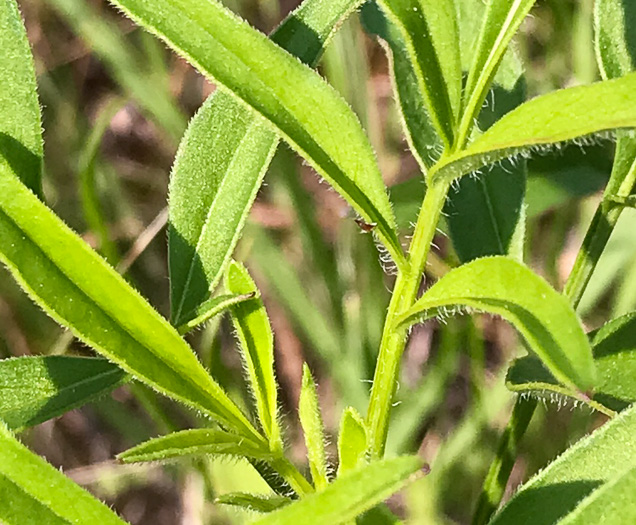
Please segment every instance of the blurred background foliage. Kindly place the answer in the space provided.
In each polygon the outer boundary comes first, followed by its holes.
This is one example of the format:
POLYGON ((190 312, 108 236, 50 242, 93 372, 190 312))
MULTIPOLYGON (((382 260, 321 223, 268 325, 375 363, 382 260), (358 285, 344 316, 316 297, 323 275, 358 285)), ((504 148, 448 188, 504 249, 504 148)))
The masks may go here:
MULTIPOLYGON (((102 0, 21 0, 21 5, 36 62, 45 138, 45 193, 48 204, 131 281, 164 314, 169 313, 165 226, 168 177, 177 146, 188 120, 215 87, 151 36, 133 27, 102 0)), ((265 179, 237 252, 257 278, 275 331, 277 369, 291 454, 301 463, 305 453, 296 415, 303 359, 310 363, 316 376, 328 431, 332 436, 345 403, 364 412, 391 285, 391 267, 383 266, 370 236, 361 231, 347 205, 289 150, 281 146, 265 179)), ((504 387, 505 364, 521 350, 514 331, 499 319, 479 316, 429 322, 414 328, 405 357, 389 438, 389 453, 418 451, 432 464, 433 473, 388 503, 394 515, 414 524, 467 523, 514 397, 504 387)), ((128 385, 101 400, 32 429, 23 436, 28 444, 135 524, 172 524, 243 523, 250 515, 212 503, 217 495, 236 490, 267 491, 267 487, 247 464, 206 459, 163 466, 123 467, 112 460, 115 454, 149 437, 197 424, 197 417, 138 385, 128 385)), ((525 261, 560 289, 567 276, 611 168, 612 142, 603 142, 590 147, 573 146, 530 160, 526 204, 525 261)), ((408 235, 424 192, 416 161, 408 151, 395 106, 385 53, 375 39, 365 33, 358 15, 354 13, 332 41, 318 69, 347 98, 371 138, 404 235, 408 235)), ((598 80, 592 40, 592 0, 541 0, 525 22, 515 44, 524 60, 529 98, 559 88, 598 80)), ((636 309, 636 212, 625 210, 578 309, 590 330, 609 318, 636 309)), ((30 302, 4 269, 0 269, 0 356, 90 353, 30 302)), ((603 422, 601 416, 548 403, 534 418, 509 484, 512 489, 590 428, 603 422)), ((216 320, 189 338, 206 366, 239 403, 246 404, 243 372, 229 323, 216 320)), ((227 6, 266 33, 298 4, 296 0, 225 0, 227 6)), ((432 280, 457 264, 457 255, 441 230, 426 273, 432 280)), ((366 518, 367 523, 392 523, 393 517, 377 511, 366 518)))

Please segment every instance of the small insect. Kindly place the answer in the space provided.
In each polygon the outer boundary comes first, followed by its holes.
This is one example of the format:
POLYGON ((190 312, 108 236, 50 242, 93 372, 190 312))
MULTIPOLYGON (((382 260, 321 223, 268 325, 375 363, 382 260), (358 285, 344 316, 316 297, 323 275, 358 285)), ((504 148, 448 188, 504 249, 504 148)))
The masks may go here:
POLYGON ((372 231, 376 228, 377 224, 378 223, 368 223, 363 220, 359 218, 355 218, 357 219, 354 219, 356 224, 361 228, 363 232, 368 233, 372 231))

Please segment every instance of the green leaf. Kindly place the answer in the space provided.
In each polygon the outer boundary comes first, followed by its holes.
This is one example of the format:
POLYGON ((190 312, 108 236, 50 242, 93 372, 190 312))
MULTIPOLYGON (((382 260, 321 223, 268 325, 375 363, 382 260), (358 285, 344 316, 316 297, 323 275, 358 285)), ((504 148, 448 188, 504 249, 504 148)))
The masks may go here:
POLYGON ((230 307, 252 299, 257 295, 255 291, 247 294, 225 294, 211 298, 203 303, 193 311, 188 313, 184 318, 189 320, 178 327, 178 333, 184 334, 190 331, 229 309, 230 307))
POLYGON ((395 46, 393 53, 406 54, 411 64, 412 70, 402 62, 399 66, 404 68, 404 79, 416 79, 418 88, 410 93, 417 98, 423 96, 432 120, 446 146, 450 147, 454 142, 454 133, 459 111, 462 82, 460 49, 455 7, 453 2, 440 2, 436 0, 409 0, 401 2, 378 0, 378 3, 401 38, 396 40, 388 36, 395 46))
POLYGON ((266 460, 271 459, 272 455, 264 449, 262 444, 236 434, 216 429, 191 429, 173 433, 149 440, 125 451, 117 456, 118 460, 124 463, 131 463, 153 461, 166 461, 186 457, 206 455, 219 455, 241 457, 266 460))
POLYGON ((480 112, 494 78, 507 50, 509 43, 536 0, 491 0, 488 4, 482 23, 482 28, 476 46, 464 91, 462 118, 458 140, 455 146, 462 149, 469 136, 475 121, 480 112))
POLYGON ((41 423, 87 403, 115 389, 127 380, 125 372, 115 365, 103 359, 62 356, 39 356, 4 359, 0 361, 0 417, 12 430, 18 430, 41 423))
POLYGON ((531 348, 541 359, 555 376, 566 385, 585 391, 594 385, 595 371, 590 346, 579 321, 566 298, 557 292, 543 279, 522 264, 506 257, 497 256, 477 260, 459 267, 446 274, 427 291, 401 319, 401 323, 409 324, 438 315, 452 313, 452 306, 462 306, 499 315, 514 325, 525 338, 531 348))
MULTIPOLYGON (((172 317, 174 324, 182 324, 187 311, 196 308, 218 284, 242 231, 245 221, 278 141, 278 137, 263 120, 228 93, 217 91, 204 104, 192 120, 182 141, 171 173, 170 192, 169 255, 172 317)), ((286 18, 272 36, 272 40, 309 65, 316 64, 327 42, 340 22, 359 4, 361 0, 337 0, 332 2, 306 1, 286 18)))
POLYGON ((594 11, 595 39, 595 45, 598 64, 604 79, 618 78, 632 72, 636 67, 636 4, 627 0, 595 0, 594 11))
MULTIPOLYGON (((636 465, 636 442, 633 438, 636 432, 636 407, 632 407, 571 447, 563 454, 525 484, 519 490, 495 517, 489 525, 551 525, 557 523, 575 509, 584 498, 636 465)), ((623 523, 619 521, 610 523, 623 523)))
POLYGON ((367 32, 377 35, 386 42, 388 49, 386 50, 389 57, 391 78, 393 89, 399 103, 398 107, 409 146, 424 173, 440 155, 443 148, 440 139, 427 108, 427 99, 425 93, 420 90, 420 86, 414 66, 409 57, 409 53, 405 41, 395 25, 386 18, 375 1, 369 1, 364 3, 360 13, 367 32))
POLYGON ((141 381, 161 392, 208 414, 224 424, 258 441, 263 439, 202 366, 191 349, 162 317, 109 266, 39 200, 4 166, 0 166, 0 258, 28 294, 57 322, 71 329, 74 335, 141 381))
POLYGON ((338 450, 339 458, 338 477, 347 472, 354 470, 363 463, 366 454, 367 446, 367 435, 364 420, 355 409, 349 407, 343 413, 340 425, 340 430, 338 438, 338 450))
POLYGON ((323 490, 329 484, 325 446, 324 427, 322 419, 316 390, 316 386, 308 366, 304 363, 303 370, 302 383, 299 402, 299 416, 305 439, 308 456, 309 464, 314 484, 317 490, 323 490))
POLYGON ((335 525, 348 522, 379 503, 422 475, 424 464, 420 458, 408 456, 381 460, 349 473, 336 480, 323 491, 306 497, 255 522, 254 525, 286 525, 300 522, 304 525, 321 525, 328 524, 335 525))
POLYGON ((559 525, 630 525, 636 522, 636 505, 634 501, 634 489, 636 485, 636 466, 616 477, 582 501, 572 513, 559 522, 559 525))
POLYGON ((433 183, 440 181, 452 181, 469 173, 507 158, 522 156, 571 140, 617 129, 636 127, 636 72, 619 79, 559 90, 528 101, 506 115, 472 143, 467 149, 445 159, 429 172, 429 179, 433 183), (592 113, 588 108, 595 108, 592 113))
POLYGON ((25 29, 15 0, 0 0, 0 46, 2 50, 0 84, 0 163, 8 165, 24 183, 28 187, 39 196, 43 195, 41 181, 43 150, 41 114, 37 91, 34 63, 25 29))
POLYGON ((259 495, 240 492, 234 492, 221 495, 214 501, 218 503, 242 508, 251 511, 259 513, 269 513, 290 504, 293 501, 287 497, 276 495, 259 495))
MULTIPOLYGON (((636 312, 609 322, 591 336, 591 341, 598 379, 594 391, 593 400, 613 410, 620 411, 636 401, 636 312)), ((509 389, 519 392, 536 392, 540 394, 552 392, 563 395, 572 395, 569 391, 560 387, 552 375, 533 357, 525 357, 515 361, 509 370, 506 382, 509 389)))
POLYGON ((152 62, 134 45, 123 36, 120 28, 115 21, 109 19, 103 11, 98 11, 89 2, 70 0, 45 0, 61 14, 71 27, 91 48, 126 94, 132 98, 139 107, 161 126, 172 140, 176 143, 182 135, 186 125, 186 117, 178 106, 174 96, 170 90, 169 77, 165 71, 156 71, 151 68, 152 62))
POLYGON ((105 525, 121 525, 125 523, 106 506, 70 480, 66 476, 43 459, 30 451, 15 438, 2 422, 0 422, 0 495, 0 521, 7 525, 66 525, 84 523, 99 523, 105 525))
POLYGON ((266 119, 272 130, 280 134, 323 176, 329 181, 368 222, 377 224, 378 235, 399 265, 405 261, 396 233, 393 215, 373 151, 356 117, 343 99, 313 71, 221 6, 217 1, 167 0, 160 3, 152 0, 117 0, 113 2, 134 20, 162 38, 200 70, 266 119))
MULTIPOLYGON (((265 434, 269 438, 271 450, 282 450, 281 432, 277 418, 277 386, 274 370, 274 350, 273 335, 264 305, 260 297, 255 297, 250 300, 235 304, 230 307, 233 322, 237 332, 241 348, 241 354, 247 370, 250 386, 256 402, 258 416, 265 434)), ((257 294, 257 288, 244 266, 233 261, 228 268, 225 280, 225 285, 228 292, 235 295, 257 294)))

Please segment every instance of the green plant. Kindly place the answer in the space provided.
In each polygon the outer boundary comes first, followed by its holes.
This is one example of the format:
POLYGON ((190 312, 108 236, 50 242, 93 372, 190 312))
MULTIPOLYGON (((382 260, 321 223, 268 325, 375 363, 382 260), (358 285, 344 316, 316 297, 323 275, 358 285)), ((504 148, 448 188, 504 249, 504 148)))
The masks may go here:
MULTIPOLYGON (((594 14, 600 82, 558 90, 526 101, 521 59, 509 44, 535 2, 527 0, 406 0, 402 1, 306 0, 267 38, 214 0, 111 0, 127 16, 166 43, 218 86, 187 126, 172 169, 169 202, 170 321, 162 317, 115 269, 117 250, 109 243, 96 196, 92 194, 96 146, 88 147, 83 162, 83 200, 107 263, 44 204, 41 180, 43 154, 40 111, 31 52, 15 0, 0 0, 0 37, 3 71, 0 81, 0 258, 29 296, 56 321, 106 359, 65 356, 22 357, 0 361, 0 386, 7 392, 0 401, 0 489, 0 520, 9 523, 122 523, 118 517, 18 442, 12 433, 59 415, 129 381, 140 399, 155 405, 142 384, 198 412, 198 428, 180 430, 164 417, 167 434, 142 443, 118 455, 123 464, 209 455, 246 458, 271 488, 271 494, 230 493, 217 501, 263 513, 256 523, 350 523, 367 511, 366 519, 383 524, 395 518, 381 502, 429 470, 416 455, 386 455, 400 365, 411 325, 423 320, 479 311, 500 316, 520 331, 531 354, 511 363, 506 386, 520 394, 489 471, 472 523, 632 523, 636 517, 631 495, 636 482, 633 454, 636 326, 633 313, 612 320, 594 334, 586 334, 576 309, 623 210, 635 204, 636 181, 636 42, 630 32, 636 9, 627 0, 596 0, 594 14), (281 139, 301 156, 355 209, 361 229, 373 234, 384 262, 396 275, 381 334, 365 417, 360 416, 367 394, 347 371, 363 372, 364 346, 344 327, 364 323, 343 300, 335 259, 321 239, 293 175, 286 183, 299 211, 305 241, 325 279, 330 316, 316 315, 298 277, 274 275, 286 265, 264 232, 254 233, 255 257, 297 315, 297 321, 328 365, 347 404, 339 426, 337 472, 329 465, 324 424, 314 380, 307 364, 303 368, 299 408, 311 479, 288 457, 274 367, 274 338, 263 300, 246 267, 232 259, 254 200, 281 139), (523 263, 527 158, 573 142, 590 145, 613 132, 617 139, 612 174, 562 294, 523 263), (372 147, 357 116, 335 89, 312 70, 342 22, 360 7, 367 31, 380 37, 391 57, 391 74, 405 134, 424 179, 406 191, 407 200, 417 199, 418 217, 405 251, 400 228, 398 187, 388 195, 372 147), (536 407, 536 398, 547 394, 575 400, 612 419, 534 477, 497 513, 521 441, 536 407), (248 406, 242 406, 203 365, 182 336, 227 311, 232 318, 249 391, 248 406), (445 222, 458 259, 439 263, 438 280, 418 297, 434 238, 445 208, 450 212, 445 222)), ((144 100, 150 86, 134 70, 127 48, 77 2, 50 0, 83 31, 118 74, 119 81, 174 138, 181 133, 184 120, 161 89, 144 100)), ((438 392, 452 364, 440 356, 438 392)), ((456 341, 450 328, 445 350, 452 359, 456 341)), ((290 165, 289 152, 282 149, 276 160, 290 165)), ((472 337, 475 361, 483 352, 472 337)), ((413 429, 398 429, 405 443, 413 429)), ((411 405, 417 418, 425 409, 411 405)))

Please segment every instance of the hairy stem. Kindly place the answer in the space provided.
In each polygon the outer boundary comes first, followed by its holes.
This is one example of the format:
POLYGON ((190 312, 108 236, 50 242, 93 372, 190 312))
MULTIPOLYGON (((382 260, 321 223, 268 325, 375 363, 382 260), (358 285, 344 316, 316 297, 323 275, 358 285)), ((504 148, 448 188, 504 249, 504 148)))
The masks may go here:
POLYGON ((370 434, 370 453, 373 458, 381 458, 384 453, 388 430, 388 423, 398 379, 400 362, 406 344, 407 329, 396 327, 396 320, 415 302, 425 267, 426 261, 448 190, 446 182, 441 184, 429 185, 420 212, 409 251, 407 267, 399 271, 385 321, 369 404, 366 421, 370 434))

